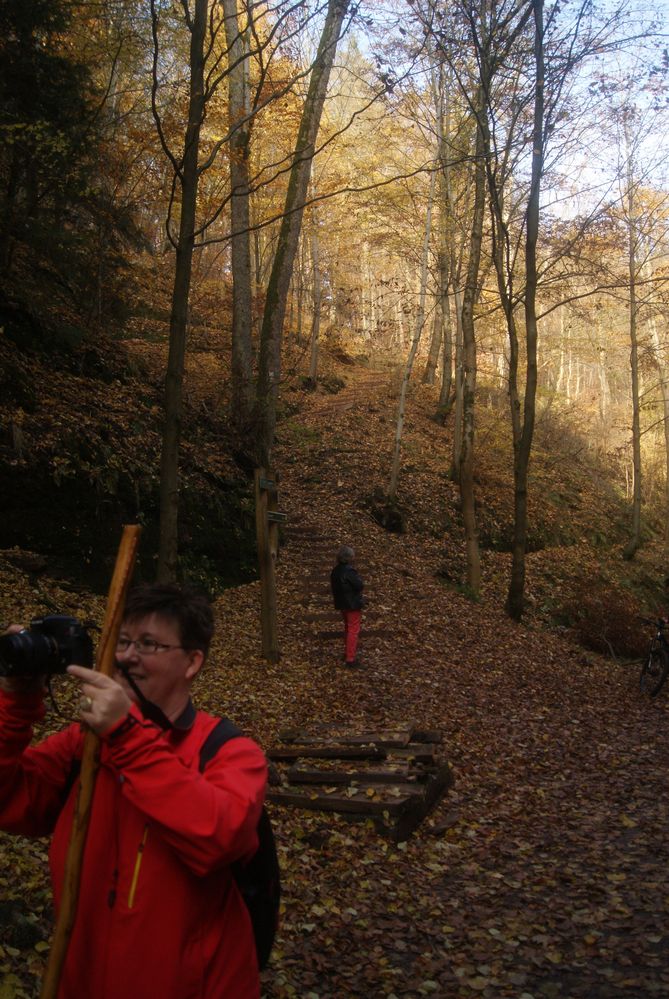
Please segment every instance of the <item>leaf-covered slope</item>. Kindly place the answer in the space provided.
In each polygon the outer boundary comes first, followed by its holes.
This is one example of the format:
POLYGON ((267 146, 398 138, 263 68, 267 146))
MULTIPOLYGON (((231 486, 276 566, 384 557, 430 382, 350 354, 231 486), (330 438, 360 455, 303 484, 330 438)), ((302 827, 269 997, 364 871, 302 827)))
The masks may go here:
MULTIPOLYGON (((277 572, 281 662, 270 667, 259 656, 258 583, 227 590, 216 601, 218 632, 210 661, 197 684, 197 702, 218 714, 229 714, 270 750, 282 728, 343 720, 364 728, 406 721, 443 732, 443 754, 455 770, 455 788, 407 843, 395 848, 367 825, 275 807, 273 813, 283 870, 284 910, 276 951, 262 988, 266 999, 419 996, 602 999, 664 995, 668 986, 663 919, 669 886, 665 853, 666 697, 648 703, 637 694, 637 671, 583 652, 563 634, 540 629, 538 614, 521 626, 508 621, 501 609, 508 554, 484 550, 485 586, 480 604, 457 591, 462 565, 456 494, 442 463, 450 433, 430 420, 431 392, 418 388, 408 410, 405 461, 400 497, 409 523, 405 534, 387 533, 369 514, 367 498, 388 471, 394 419, 385 384, 356 371, 345 375, 350 387, 335 395, 316 393, 280 424, 280 506, 289 516, 277 572), (342 667, 338 616, 331 611, 326 579, 337 545, 346 539, 356 547, 369 598, 362 635, 363 669, 353 672, 342 667), (446 513, 452 522, 446 537, 433 528, 446 513)), ((36 997, 47 927, 44 845, 1 837, 3 893, 11 904, 0 931, 0 972, 9 995, 36 997)), ((8 618, 26 619, 49 598, 64 610, 100 619, 103 600, 73 593, 43 574, 34 580, 2 556, 0 582, 8 618)), ((595 548, 580 537, 567 548, 552 546, 530 556, 530 586, 559 591, 567 572, 593 563, 595 548)), ((501 458, 498 481, 482 470, 478 490, 498 519, 509 509, 501 458)), ((76 718, 76 693, 67 679, 57 684, 63 711, 76 718)), ((572 512, 572 521, 587 526, 586 500, 572 512)), ((63 724, 51 714, 45 730, 63 724)), ((602 519, 620 514, 613 503, 602 519)))
MULTIPOLYGON (((112 568, 119 528, 125 522, 141 522, 146 530, 139 567, 144 578, 153 578, 157 545, 159 468, 161 444, 162 384, 166 353, 165 343, 99 341, 74 351, 20 348, 0 332, 0 548, 17 545, 44 554, 52 573, 103 591, 112 568)), ((194 340, 185 398, 181 455, 181 526, 184 575, 192 581, 214 587, 253 576, 253 523, 249 477, 234 460, 234 443, 229 434, 221 385, 225 362, 194 340)))

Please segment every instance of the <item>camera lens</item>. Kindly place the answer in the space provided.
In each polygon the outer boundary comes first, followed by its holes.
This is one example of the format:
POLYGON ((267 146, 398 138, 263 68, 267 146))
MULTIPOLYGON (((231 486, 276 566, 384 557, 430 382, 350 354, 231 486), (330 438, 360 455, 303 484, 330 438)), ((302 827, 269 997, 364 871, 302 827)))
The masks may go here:
POLYGON ((51 671, 54 657, 58 652, 55 642, 48 636, 32 631, 23 631, 18 633, 0 637, 0 675, 11 677, 35 677, 51 671))

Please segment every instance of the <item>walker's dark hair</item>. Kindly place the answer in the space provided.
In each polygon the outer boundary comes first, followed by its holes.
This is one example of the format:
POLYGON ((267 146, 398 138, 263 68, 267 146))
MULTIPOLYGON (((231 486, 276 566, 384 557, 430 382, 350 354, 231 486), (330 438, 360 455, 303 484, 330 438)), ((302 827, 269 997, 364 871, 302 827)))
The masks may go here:
POLYGON ((209 600, 202 594, 192 589, 180 587, 174 584, 157 583, 139 586, 130 591, 126 601, 123 618, 125 622, 132 622, 154 614, 177 624, 182 644, 185 648, 202 650, 206 657, 214 631, 213 613, 209 600))

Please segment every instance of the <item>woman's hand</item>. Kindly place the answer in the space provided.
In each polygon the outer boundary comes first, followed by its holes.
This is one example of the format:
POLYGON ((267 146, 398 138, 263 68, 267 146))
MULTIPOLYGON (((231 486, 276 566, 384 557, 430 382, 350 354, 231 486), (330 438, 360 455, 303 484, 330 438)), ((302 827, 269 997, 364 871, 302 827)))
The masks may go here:
POLYGON ((80 666, 72 665, 67 668, 67 673, 81 681, 81 698, 79 706, 82 720, 98 735, 102 735, 109 731, 125 718, 133 703, 119 682, 114 679, 96 671, 80 666))

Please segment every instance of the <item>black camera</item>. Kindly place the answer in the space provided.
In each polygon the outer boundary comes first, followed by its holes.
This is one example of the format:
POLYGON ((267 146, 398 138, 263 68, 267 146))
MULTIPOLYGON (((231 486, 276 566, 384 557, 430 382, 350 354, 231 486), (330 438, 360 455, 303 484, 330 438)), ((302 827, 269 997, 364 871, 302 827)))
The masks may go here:
POLYGON ((75 664, 91 667, 93 663, 93 642, 86 629, 74 618, 64 615, 49 615, 33 619, 29 630, 25 629, 20 632, 0 637, 0 676, 11 677, 35 678, 41 675, 49 676, 65 672, 67 665, 75 664))

